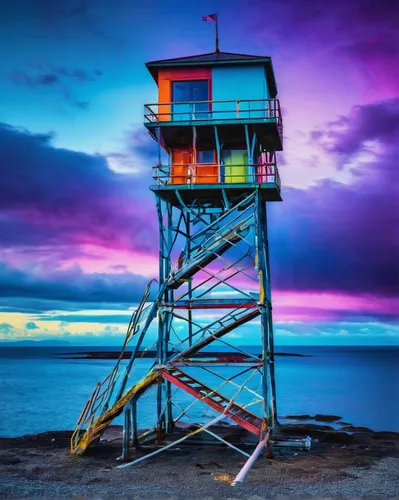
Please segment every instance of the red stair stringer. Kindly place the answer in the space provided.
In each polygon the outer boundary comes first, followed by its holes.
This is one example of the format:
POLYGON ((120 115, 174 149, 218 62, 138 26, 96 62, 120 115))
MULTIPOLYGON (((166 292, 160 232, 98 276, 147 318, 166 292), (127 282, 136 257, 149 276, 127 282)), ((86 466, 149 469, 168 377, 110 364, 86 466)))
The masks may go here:
POLYGON ((219 413, 225 413, 225 416, 237 424, 259 437, 261 434, 263 420, 259 417, 248 411, 237 404, 233 403, 230 408, 225 412, 225 410, 230 401, 226 397, 206 386, 179 369, 174 367, 163 371, 162 377, 194 397, 201 400, 209 406, 219 413))

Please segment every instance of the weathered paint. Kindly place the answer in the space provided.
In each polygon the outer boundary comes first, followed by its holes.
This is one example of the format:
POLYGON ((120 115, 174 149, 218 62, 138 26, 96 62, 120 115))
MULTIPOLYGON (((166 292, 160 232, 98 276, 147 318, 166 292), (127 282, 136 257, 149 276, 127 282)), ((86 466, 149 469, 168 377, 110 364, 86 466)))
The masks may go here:
MULTIPOLYGON (((234 101, 262 99, 269 99, 269 94, 264 67, 260 65, 230 66, 216 67, 212 68, 212 101, 227 100, 234 101)), ((236 103, 218 103, 214 102, 212 107, 214 119, 233 119, 237 117, 236 103)), ((255 111, 262 106, 262 103, 250 102, 252 103, 239 102, 239 116, 244 119, 261 117, 265 115, 264 111, 255 111)))
POLYGON ((211 86, 212 75, 211 68, 175 68, 169 69, 160 70, 158 76, 158 103, 160 104, 158 110, 160 121, 170 121, 170 104, 165 104, 161 105, 161 103, 170 103, 172 100, 172 82, 175 81, 204 80, 208 80, 209 84, 209 100, 212 100, 212 84, 211 86))

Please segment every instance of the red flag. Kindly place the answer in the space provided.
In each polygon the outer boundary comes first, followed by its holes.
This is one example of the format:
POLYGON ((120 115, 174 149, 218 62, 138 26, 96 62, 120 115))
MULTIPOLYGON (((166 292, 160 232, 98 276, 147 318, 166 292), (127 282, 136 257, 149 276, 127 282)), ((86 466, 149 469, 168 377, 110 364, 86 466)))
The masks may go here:
POLYGON ((211 21, 216 21, 217 19, 217 13, 214 13, 214 14, 203 16, 202 19, 204 21, 210 22, 211 21))
POLYGON ((218 27, 218 15, 217 13, 213 13, 213 14, 202 16, 202 20, 208 22, 214 21, 215 22, 216 38, 216 53, 220 52, 219 49, 218 27))

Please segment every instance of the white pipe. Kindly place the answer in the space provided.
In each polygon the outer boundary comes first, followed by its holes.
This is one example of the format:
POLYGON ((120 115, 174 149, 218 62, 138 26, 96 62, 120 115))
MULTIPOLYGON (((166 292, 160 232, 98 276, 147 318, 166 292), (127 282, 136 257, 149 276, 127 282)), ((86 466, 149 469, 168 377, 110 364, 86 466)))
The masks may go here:
POLYGON ((170 448, 180 443, 189 438, 213 425, 226 416, 227 410, 228 412, 233 403, 234 397, 226 407, 223 413, 218 416, 206 424, 192 432, 175 441, 168 444, 161 448, 156 450, 149 454, 139 458, 131 462, 125 463, 121 465, 117 466, 117 468, 123 468, 134 465, 161 452, 170 448))
POLYGON ((268 432, 263 440, 260 441, 252 454, 246 462, 240 471, 231 485, 236 486, 244 481, 247 474, 253 465, 256 460, 262 452, 268 441, 270 436, 268 432))
MULTIPOLYGON (((222 438, 208 429, 202 429, 207 433, 214 437, 228 446, 249 458, 251 456, 250 455, 222 438)), ((175 403, 171 403, 181 411, 183 411, 181 407, 175 403)), ((196 423, 194 419, 186 415, 189 419, 196 423)))

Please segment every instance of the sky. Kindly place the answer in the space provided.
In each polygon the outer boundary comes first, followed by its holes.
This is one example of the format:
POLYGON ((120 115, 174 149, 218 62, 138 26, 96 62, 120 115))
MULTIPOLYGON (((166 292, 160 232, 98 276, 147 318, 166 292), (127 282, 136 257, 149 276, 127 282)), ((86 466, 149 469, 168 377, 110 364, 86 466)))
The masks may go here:
POLYGON ((136 2, 129 0, 19 0, 0 4, 0 340, 57 339, 79 345, 120 345, 131 313, 149 279, 158 272, 157 222, 153 195, 150 191, 152 165, 156 163, 156 150, 143 125, 143 104, 157 101, 157 87, 144 65, 148 61, 214 51, 214 25, 200 21, 202 16, 218 12, 221 51, 272 56, 284 121, 284 152, 277 154, 284 202, 269 206, 274 325, 277 345, 399 345, 399 233, 399 178, 397 162, 399 155, 399 6, 390 0, 337 0, 330 2, 303 0, 229 0, 194 2, 171 0, 136 2))

